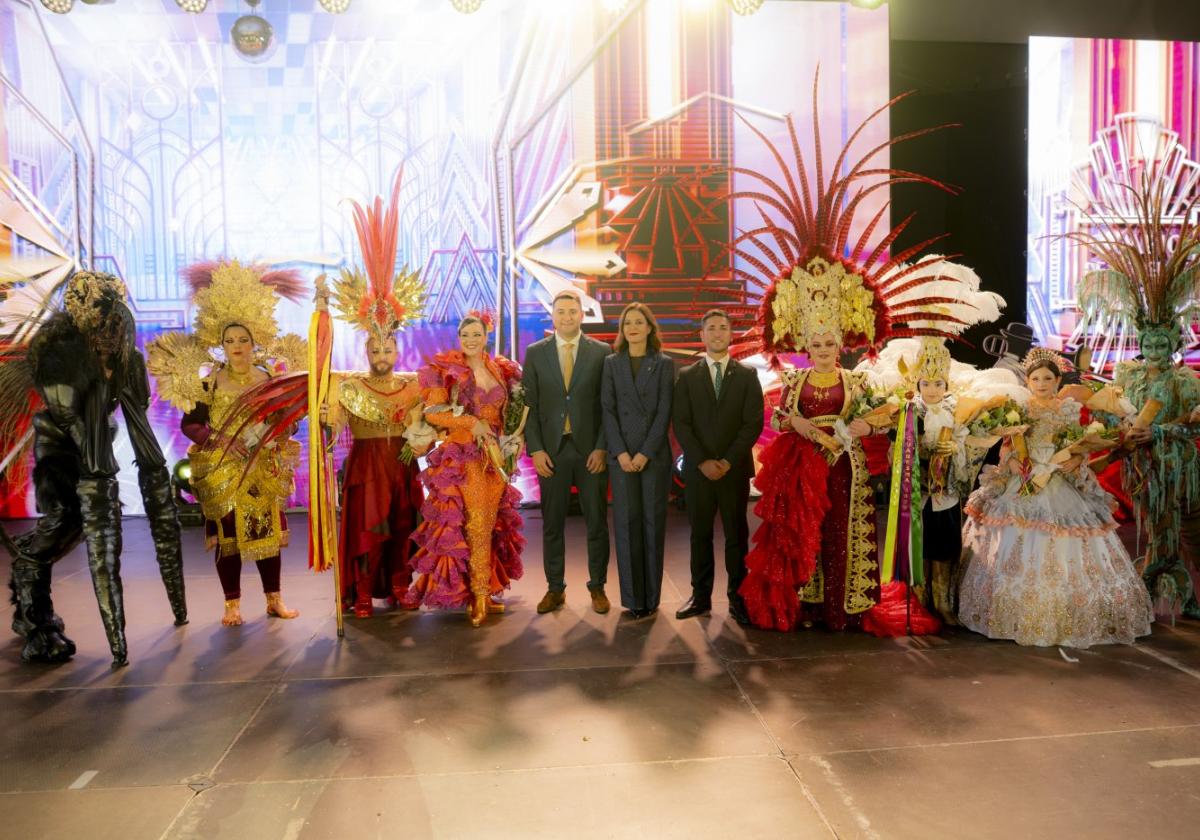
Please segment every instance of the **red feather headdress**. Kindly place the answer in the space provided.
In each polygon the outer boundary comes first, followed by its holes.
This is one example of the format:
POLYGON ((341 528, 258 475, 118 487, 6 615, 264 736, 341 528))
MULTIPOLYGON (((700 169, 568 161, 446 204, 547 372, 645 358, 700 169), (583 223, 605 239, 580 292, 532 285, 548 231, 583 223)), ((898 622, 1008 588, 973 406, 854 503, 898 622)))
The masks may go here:
POLYGON ((363 270, 342 270, 340 278, 334 284, 334 305, 339 317, 380 340, 392 335, 403 325, 421 317, 426 290, 417 273, 406 270, 394 271, 398 245, 399 199, 403 176, 402 165, 394 180, 388 204, 378 195, 368 208, 351 199, 353 219, 363 259, 363 270))
POLYGON ((851 164, 850 151, 867 126, 910 93, 897 96, 868 116, 852 133, 826 176, 818 120, 818 70, 813 82, 813 123, 814 153, 811 171, 790 116, 785 119, 792 161, 761 131, 738 113, 739 117, 765 145, 781 171, 778 178, 740 166, 731 171, 758 182, 760 188, 735 190, 722 200, 751 202, 761 225, 739 232, 722 255, 733 253, 732 273, 744 288, 744 302, 758 304, 757 326, 763 352, 769 356, 802 350, 813 335, 835 333, 845 349, 866 348, 873 353, 892 337, 930 335, 950 337, 962 321, 945 310, 946 305, 962 303, 944 284, 937 288, 931 284, 940 278, 936 268, 946 257, 914 257, 946 235, 933 237, 894 253, 888 251, 912 220, 911 214, 885 233, 876 233, 890 203, 885 201, 853 242, 850 235, 862 203, 875 192, 902 183, 923 183, 955 195, 956 189, 937 180, 906 170, 872 167, 871 160, 892 146, 951 126, 944 125, 906 133, 874 146, 851 164), (937 294, 921 294, 923 288, 937 289, 937 294))

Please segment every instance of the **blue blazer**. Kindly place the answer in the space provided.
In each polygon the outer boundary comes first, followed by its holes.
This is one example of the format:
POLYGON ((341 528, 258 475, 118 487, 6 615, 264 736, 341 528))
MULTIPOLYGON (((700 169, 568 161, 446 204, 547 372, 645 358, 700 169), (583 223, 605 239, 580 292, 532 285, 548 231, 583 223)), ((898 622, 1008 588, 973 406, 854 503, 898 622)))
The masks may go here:
POLYGON ((635 380, 627 352, 617 352, 604 359, 601 392, 602 415, 609 458, 613 463, 622 451, 632 456, 640 453, 649 458, 671 458, 667 434, 671 416, 674 380, 674 363, 661 352, 648 353, 644 359, 635 380))

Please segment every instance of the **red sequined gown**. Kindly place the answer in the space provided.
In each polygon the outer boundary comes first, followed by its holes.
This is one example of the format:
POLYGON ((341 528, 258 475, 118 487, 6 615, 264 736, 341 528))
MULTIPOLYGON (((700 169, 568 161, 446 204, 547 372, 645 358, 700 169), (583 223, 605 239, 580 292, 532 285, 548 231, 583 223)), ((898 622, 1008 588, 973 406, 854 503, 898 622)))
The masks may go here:
POLYGON ((879 576, 875 540, 875 509, 862 445, 857 439, 829 465, 826 448, 793 432, 785 415, 798 412, 832 435, 835 421, 845 415, 861 384, 860 374, 839 370, 839 383, 820 388, 809 381, 809 369, 785 372, 777 424, 782 433, 764 450, 756 483, 762 495, 754 511, 763 520, 753 538, 754 545, 746 559, 747 577, 740 590, 753 624, 764 629, 792 630, 801 622, 821 623, 834 630, 861 628, 864 613, 879 601, 879 576))

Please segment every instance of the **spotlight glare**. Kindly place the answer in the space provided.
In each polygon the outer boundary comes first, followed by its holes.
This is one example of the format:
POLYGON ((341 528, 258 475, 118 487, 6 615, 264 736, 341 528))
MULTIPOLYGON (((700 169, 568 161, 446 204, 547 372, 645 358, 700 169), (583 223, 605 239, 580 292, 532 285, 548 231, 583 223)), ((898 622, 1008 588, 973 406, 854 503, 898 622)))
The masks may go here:
POLYGON ((850 0, 850 5, 856 7, 868 10, 876 9, 882 6, 886 0, 850 0))
POLYGON ((65 14, 71 11, 74 4, 74 0, 40 0, 41 4, 50 12, 58 14, 65 14))
POLYGON ((207 8, 208 0, 175 0, 178 7, 184 12, 196 14, 202 13, 207 8))
POLYGON ((351 0, 319 0, 321 7, 331 14, 340 14, 346 12, 350 5, 351 0))
POLYGON ((483 0, 449 0, 456 11, 465 14, 469 14, 475 12, 481 7, 483 0))

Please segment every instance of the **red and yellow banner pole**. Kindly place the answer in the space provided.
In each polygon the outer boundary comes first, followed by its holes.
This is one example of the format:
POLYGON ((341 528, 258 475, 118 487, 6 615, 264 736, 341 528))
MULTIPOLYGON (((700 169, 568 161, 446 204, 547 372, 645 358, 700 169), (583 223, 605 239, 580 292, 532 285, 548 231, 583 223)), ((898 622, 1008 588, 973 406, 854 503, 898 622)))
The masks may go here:
POLYGON ((334 435, 327 435, 320 417, 329 395, 332 342, 332 326, 328 311, 318 311, 313 314, 310 324, 308 348, 309 486, 309 566, 318 573, 333 568, 334 604, 338 638, 344 637, 344 624, 341 597, 342 590, 336 515, 336 474, 334 468, 334 435))

